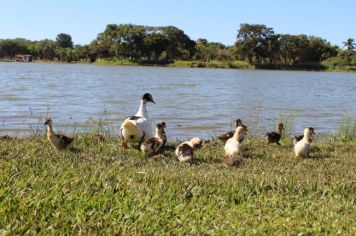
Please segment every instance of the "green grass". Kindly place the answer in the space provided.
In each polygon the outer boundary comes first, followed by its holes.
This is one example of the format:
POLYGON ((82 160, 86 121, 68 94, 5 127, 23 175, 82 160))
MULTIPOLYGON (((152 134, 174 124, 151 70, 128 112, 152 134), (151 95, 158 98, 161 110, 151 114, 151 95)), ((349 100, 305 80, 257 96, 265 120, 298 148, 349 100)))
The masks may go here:
POLYGON ((114 137, 106 137, 103 141, 92 135, 79 135, 74 142, 75 151, 59 152, 49 145, 44 136, 0 141, 0 234, 115 234, 201 234, 255 234, 296 235, 300 233, 304 235, 329 234, 353 235, 355 231, 356 208, 355 197, 356 142, 322 142, 314 144, 314 150, 310 158, 296 159, 293 155, 291 142, 284 141, 282 146, 264 144, 260 139, 248 138, 243 144, 242 156, 246 158, 242 165, 236 168, 224 166, 221 162, 223 154, 221 143, 211 142, 195 153, 200 164, 192 165, 178 162, 174 155, 174 146, 170 144, 164 154, 154 159, 148 159, 135 149, 122 151, 119 147, 119 140, 114 137))

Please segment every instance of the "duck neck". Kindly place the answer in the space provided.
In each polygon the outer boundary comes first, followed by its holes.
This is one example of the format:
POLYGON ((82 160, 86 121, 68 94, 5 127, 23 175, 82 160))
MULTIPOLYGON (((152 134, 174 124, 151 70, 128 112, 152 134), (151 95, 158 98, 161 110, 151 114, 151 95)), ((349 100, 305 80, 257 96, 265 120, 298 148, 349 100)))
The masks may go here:
POLYGON ((144 117, 148 118, 147 117, 146 102, 146 100, 145 102, 142 98, 141 101, 140 106, 136 114, 136 116, 144 117))
POLYGON ((280 127, 279 126, 276 132, 281 135, 282 135, 283 129, 280 127))
POLYGON ((238 141, 240 140, 240 133, 239 132, 235 132, 233 138, 238 141))
POLYGON ((155 138, 159 139, 160 140, 165 140, 166 138, 165 132, 160 130, 156 128, 155 138))
POLYGON ((309 133, 305 135, 304 136, 303 138, 304 142, 311 143, 312 141, 312 135, 310 135, 309 133))
POLYGON ((50 135, 54 133, 53 130, 53 129, 52 125, 47 125, 47 135, 50 135))

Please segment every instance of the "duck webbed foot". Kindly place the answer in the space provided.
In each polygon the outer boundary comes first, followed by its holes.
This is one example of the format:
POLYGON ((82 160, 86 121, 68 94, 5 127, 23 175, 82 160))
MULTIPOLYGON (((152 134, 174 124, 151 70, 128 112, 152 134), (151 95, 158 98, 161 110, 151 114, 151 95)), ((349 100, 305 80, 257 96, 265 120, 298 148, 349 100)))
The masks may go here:
POLYGON ((122 141, 121 146, 122 149, 127 149, 128 147, 127 143, 124 141, 122 141))

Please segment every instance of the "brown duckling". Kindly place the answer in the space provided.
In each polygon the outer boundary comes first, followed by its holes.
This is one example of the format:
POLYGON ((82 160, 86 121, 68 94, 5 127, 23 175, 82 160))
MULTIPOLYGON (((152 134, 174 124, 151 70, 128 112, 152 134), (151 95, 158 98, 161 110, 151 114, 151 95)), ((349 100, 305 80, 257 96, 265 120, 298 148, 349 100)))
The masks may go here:
POLYGON ((279 123, 277 130, 278 131, 268 132, 266 133, 265 136, 267 143, 267 144, 271 143, 275 143, 279 145, 281 144, 279 142, 284 130, 284 125, 281 123, 279 123))
POLYGON ((9 140, 14 139, 12 137, 8 135, 3 135, 5 136, 0 136, 0 140, 9 140))
POLYGON ((236 167, 241 165, 245 160, 242 156, 238 156, 239 155, 235 156, 225 156, 225 157, 223 161, 224 164, 228 166, 234 166, 236 167))
MULTIPOLYGON (((227 140, 234 136, 235 131, 231 131, 229 132, 228 132, 222 135, 218 136, 218 139, 222 141, 225 144, 227 140)), ((245 128, 246 128, 246 132, 247 130, 247 126, 243 125, 242 121, 241 119, 237 119, 235 122, 235 129, 239 126, 241 126, 245 128)), ((244 141, 242 140, 244 139, 240 140, 240 142, 244 141)))
MULTIPOLYGON (((300 136, 295 136, 293 139, 293 143, 294 145, 304 138, 304 135, 298 135, 300 136)), ((309 133, 313 135, 315 135, 314 129, 313 127, 309 127, 309 133)))
POLYGON ((60 134, 56 134, 53 130, 53 124, 51 118, 47 118, 44 124, 45 125, 47 126, 47 138, 52 145, 61 150, 66 149, 68 148, 74 139, 75 138, 65 136, 65 135, 60 134))
POLYGON ((150 155, 156 155, 163 150, 167 141, 165 130, 164 130, 166 126, 165 122, 161 122, 163 123, 158 123, 156 126, 156 130, 155 137, 152 137, 144 141, 140 146, 140 148, 145 154, 150 155))
POLYGON ((189 162, 193 160, 194 156, 194 151, 202 146, 203 141, 200 138, 196 137, 194 139, 193 137, 190 141, 186 141, 182 143, 176 148, 175 153, 178 158, 179 161, 182 162, 189 162))

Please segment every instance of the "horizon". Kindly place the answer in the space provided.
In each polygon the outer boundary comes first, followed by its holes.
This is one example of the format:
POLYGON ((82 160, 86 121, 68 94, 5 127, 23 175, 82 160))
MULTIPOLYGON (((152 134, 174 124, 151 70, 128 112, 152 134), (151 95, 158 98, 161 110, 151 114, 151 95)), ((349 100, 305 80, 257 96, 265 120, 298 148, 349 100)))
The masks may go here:
POLYGON ((98 33, 103 32, 107 24, 130 24, 152 26, 174 26, 182 30, 192 39, 204 38, 211 42, 218 42, 228 46, 235 44, 237 32, 241 24, 245 23, 252 24, 263 24, 272 28, 276 34, 304 34, 310 36, 320 37, 337 46, 342 47, 342 43, 348 38, 356 38, 356 30, 352 23, 356 21, 356 16, 352 13, 356 6, 356 2, 345 0, 330 2, 326 3, 320 0, 309 2, 305 0, 294 3, 286 3, 280 0, 275 0, 271 3, 262 3, 255 0, 248 2, 219 1, 219 4, 209 2, 204 4, 185 0, 178 2, 166 2, 162 1, 148 2, 139 1, 139 3, 112 1, 90 3, 82 1, 72 2, 65 0, 60 3, 50 3, 44 0, 40 0, 35 3, 16 1, 3 3, 4 12, 0 17, 1 39, 12 38, 23 38, 31 40, 55 39, 58 33, 66 33, 71 35, 75 44, 88 44, 97 37, 98 33), (30 16, 29 19, 25 19, 16 15, 30 16), (278 9, 279 5, 283 5, 283 9, 278 9), (303 12, 302 16, 298 12, 303 12))

